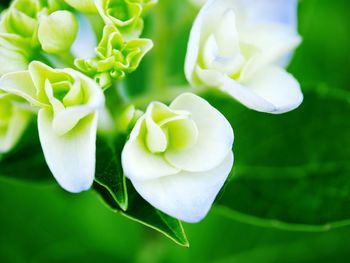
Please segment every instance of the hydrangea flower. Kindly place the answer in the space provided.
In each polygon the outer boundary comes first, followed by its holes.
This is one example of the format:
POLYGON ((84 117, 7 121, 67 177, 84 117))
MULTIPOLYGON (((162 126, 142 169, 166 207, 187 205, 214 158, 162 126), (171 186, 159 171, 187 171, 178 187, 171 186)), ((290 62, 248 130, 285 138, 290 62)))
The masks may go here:
POLYGON ((131 181, 138 192, 146 200, 157 208, 172 216, 187 222, 196 222, 202 219, 207 213, 231 170, 233 163, 232 145, 233 141, 233 132, 230 125, 223 115, 203 99, 193 94, 185 93, 176 98, 169 107, 159 102, 154 102, 149 105, 145 113, 137 122, 132 131, 129 139, 122 152, 122 163, 125 174, 131 181))
POLYGON ((230 95, 249 108, 259 111, 273 113, 281 113, 289 111, 299 106, 303 99, 299 84, 291 74, 287 73, 283 67, 287 65, 292 52, 299 44, 301 40, 296 28, 296 16, 297 0, 210 0, 203 7, 199 13, 193 25, 188 45, 185 69, 187 79, 193 85, 204 85, 218 88, 230 95))
POLYGON ((93 182, 95 170, 95 147, 98 114, 98 110, 104 105, 104 96, 102 90, 93 80, 78 72, 72 69, 53 69, 40 62, 31 62, 27 71, 21 71, 5 74, 0 80, 0 88, 10 94, 16 95, 28 101, 32 105, 39 108, 38 119, 38 126, 39 136, 45 158, 50 169, 56 179, 61 186, 68 191, 73 192, 79 192, 89 189, 93 182))

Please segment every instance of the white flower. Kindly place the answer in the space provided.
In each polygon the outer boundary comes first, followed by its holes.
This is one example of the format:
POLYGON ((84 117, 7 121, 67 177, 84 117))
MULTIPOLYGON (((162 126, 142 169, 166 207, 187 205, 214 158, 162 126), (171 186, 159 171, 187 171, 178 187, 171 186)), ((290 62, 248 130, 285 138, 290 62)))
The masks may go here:
POLYGON ((16 144, 24 132, 29 123, 31 114, 26 110, 22 108, 20 102, 13 96, 1 91, 0 88, 0 154, 6 153, 12 149, 16 144))
POLYGON ((193 85, 203 84, 209 86, 216 87, 229 94, 246 106, 257 111, 276 113, 281 113, 289 111, 299 106, 303 99, 299 84, 283 67, 287 65, 291 56, 291 52, 302 42, 296 28, 296 16, 297 0, 210 0, 204 5, 194 23, 190 36, 185 67, 186 78, 193 85))
POLYGON ((38 115, 38 124, 39 136, 45 158, 50 169, 56 179, 61 186, 68 191, 73 192, 79 192, 89 189, 93 182, 95 170, 95 157, 97 121, 98 116, 97 112, 104 104, 104 96, 102 90, 93 80, 74 70, 70 69, 53 69, 39 62, 32 62, 29 66, 29 70, 10 73, 3 76, 0 80, 0 88, 7 92, 24 98, 34 106, 40 108, 38 115))
POLYGON ((233 160, 232 146, 233 142, 233 132, 230 125, 223 115, 203 99, 195 95, 187 93, 181 95, 173 101, 169 107, 159 102, 154 102, 149 105, 145 113, 137 122, 131 133, 130 138, 122 151, 122 163, 125 175, 129 178, 140 195, 156 208, 176 218, 189 222, 196 222, 202 219, 208 212, 215 198, 225 181, 232 168, 233 160))

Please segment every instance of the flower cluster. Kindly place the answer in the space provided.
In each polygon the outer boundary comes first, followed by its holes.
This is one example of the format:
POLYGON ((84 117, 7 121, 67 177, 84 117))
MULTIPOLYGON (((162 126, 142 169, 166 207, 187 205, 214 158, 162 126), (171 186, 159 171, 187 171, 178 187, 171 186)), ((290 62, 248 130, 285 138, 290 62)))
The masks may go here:
MULTIPOLYGON (((150 101, 143 111, 136 108, 132 99, 116 99, 111 96, 124 97, 118 85, 132 72, 137 70, 144 57, 153 47, 152 39, 141 38, 145 24, 144 17, 157 7, 157 0, 54 0, 50 1, 32 0, 14 0, 8 9, 1 13, 0 29, 0 154, 10 153, 20 139, 30 121, 36 117, 40 142, 47 164, 56 180, 65 190, 75 193, 90 189, 95 178, 97 132, 107 123, 113 135, 101 133, 108 141, 122 132, 127 138, 122 152, 116 153, 114 158, 120 160, 123 176, 129 179, 136 191, 153 206, 171 216, 187 222, 197 222, 205 217, 231 171, 233 164, 233 145, 234 135, 231 125, 224 115, 199 96, 187 91, 166 101, 150 101)), ((296 28, 296 0, 211 0, 191 2, 202 7, 193 24, 189 39, 185 65, 185 76, 192 87, 201 86, 218 89, 251 109, 274 114, 287 112, 299 106, 303 99, 299 84, 284 68, 291 58, 291 54, 301 41, 296 28)))

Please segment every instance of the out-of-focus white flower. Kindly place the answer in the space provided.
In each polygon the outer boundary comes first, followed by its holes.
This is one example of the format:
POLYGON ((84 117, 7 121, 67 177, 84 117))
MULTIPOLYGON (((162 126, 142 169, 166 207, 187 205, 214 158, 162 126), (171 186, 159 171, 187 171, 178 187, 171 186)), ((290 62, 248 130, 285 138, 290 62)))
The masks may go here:
POLYGON ((203 99, 193 94, 187 93, 181 95, 173 101, 169 107, 159 102, 154 102, 149 105, 144 115, 137 121, 125 146, 122 153, 122 163, 125 175, 129 178, 140 195, 155 207, 176 218, 189 222, 196 222, 202 219, 208 212, 215 198, 225 181, 232 168, 233 160, 232 146, 233 142, 233 132, 229 123, 222 114, 203 99))
POLYGON ((0 154, 6 153, 12 149, 16 144, 22 135, 29 123, 31 114, 26 110, 22 108, 19 101, 12 95, 6 93, 0 90, 0 154))
POLYGON ((186 77, 192 85, 205 85, 219 88, 250 108, 258 111, 274 113, 281 113, 289 111, 299 106, 303 99, 299 84, 283 67, 287 65, 293 51, 301 41, 296 28, 296 16, 297 0, 209 0, 202 8, 194 23, 189 39, 185 68, 186 77))
POLYGON ((10 73, 4 75, 0 80, 0 88, 7 93, 16 95, 22 97, 34 106, 39 108, 38 121, 39 138, 42 146, 45 158, 50 169, 56 179, 61 186, 68 191, 73 192, 79 192, 89 189, 93 182, 95 170, 95 146, 97 125, 98 111, 104 104, 104 96, 102 90, 93 80, 74 70, 70 69, 53 69, 40 62, 32 62, 29 66, 29 70, 10 73))

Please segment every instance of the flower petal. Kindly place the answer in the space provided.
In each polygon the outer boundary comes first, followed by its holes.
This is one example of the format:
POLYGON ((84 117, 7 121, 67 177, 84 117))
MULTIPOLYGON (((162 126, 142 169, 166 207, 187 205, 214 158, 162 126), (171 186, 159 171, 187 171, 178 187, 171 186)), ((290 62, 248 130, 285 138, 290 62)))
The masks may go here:
MULTIPOLYGON (((216 1, 211 0, 206 3, 200 11, 194 22, 192 27, 188 44, 185 65, 185 74, 188 81, 192 84, 196 83, 195 69, 199 58, 198 58, 201 47, 205 40, 207 40, 212 33, 216 32, 216 30, 221 23, 223 15, 232 7, 235 6, 233 2, 226 0, 222 0, 216 1)), ((230 18, 232 16, 224 16, 230 18)), ((222 32, 226 30, 222 30, 222 32)), ((234 36, 234 32, 232 35, 234 36)))
POLYGON ((128 142, 126 143, 122 152, 122 164, 125 175, 131 180, 148 180, 153 179, 164 176, 175 174, 179 172, 180 170, 168 164, 161 154, 154 154, 149 151, 145 145, 144 137, 145 129, 144 117, 141 117, 137 122, 131 134, 128 142))
POLYGON ((23 98, 33 105, 43 107, 47 106, 41 102, 37 99, 37 91, 32 80, 30 75, 28 71, 19 71, 17 72, 9 73, 2 76, 0 80, 0 85, 1 89, 9 93, 19 96, 23 98))
POLYGON ((191 118, 197 126, 198 132, 198 138, 196 144, 187 149, 177 150, 173 148, 169 148, 164 155, 165 159, 174 166, 183 170, 194 172, 207 171, 219 165, 231 150, 233 142, 233 131, 230 124, 222 114, 203 99, 191 93, 185 93, 176 98, 170 106, 171 109, 176 110, 185 110, 191 113, 191 118))
POLYGON ((104 104, 105 100, 103 92, 101 88, 91 79, 83 74, 70 69, 65 69, 66 72, 75 77, 75 79, 81 81, 81 86, 85 89, 80 93, 87 98, 86 104, 70 106, 60 111, 55 112, 55 116, 53 122, 53 128, 57 133, 62 135, 72 129, 81 119, 90 114, 102 108, 104 104))
POLYGON ((298 107, 303 102, 303 96, 298 82, 294 77, 283 69, 278 67, 271 67, 262 71, 251 80, 243 84, 242 85, 228 77, 226 77, 224 85, 219 88, 223 91, 226 92, 243 104, 249 108, 259 111, 277 114, 288 112, 298 107))
POLYGON ((194 223, 199 221, 205 217, 228 176, 231 170, 233 163, 233 153, 230 151, 221 164, 214 168, 205 172, 195 173, 185 172, 183 171, 175 175, 169 176, 147 181, 132 181, 133 184, 138 193, 147 201, 156 208, 174 217, 187 222, 194 223))
POLYGON ((248 19, 250 24, 273 23, 278 23, 282 24, 287 25, 296 30, 297 22, 297 10, 298 0, 235 0, 242 8, 242 2, 245 6, 245 12, 249 15, 248 19))
POLYGON ((243 68, 239 78, 240 82, 246 81, 253 76, 260 70, 268 66, 273 64, 277 65, 282 60, 286 61, 280 66, 286 66, 289 61, 285 57, 290 58, 292 51, 301 43, 301 37, 294 31, 284 25, 274 24, 268 25, 261 25, 248 29, 240 35, 242 43, 253 47, 257 50, 252 54, 243 68))
POLYGON ((38 120, 38 124, 39 136, 46 161, 53 175, 59 184, 66 190, 73 193, 77 193, 89 189, 93 183, 95 170, 96 135, 97 125, 97 113, 88 116, 79 122, 79 124, 72 130, 68 133, 62 136, 57 136, 52 127, 52 113, 48 110, 43 109, 39 111, 38 120))

